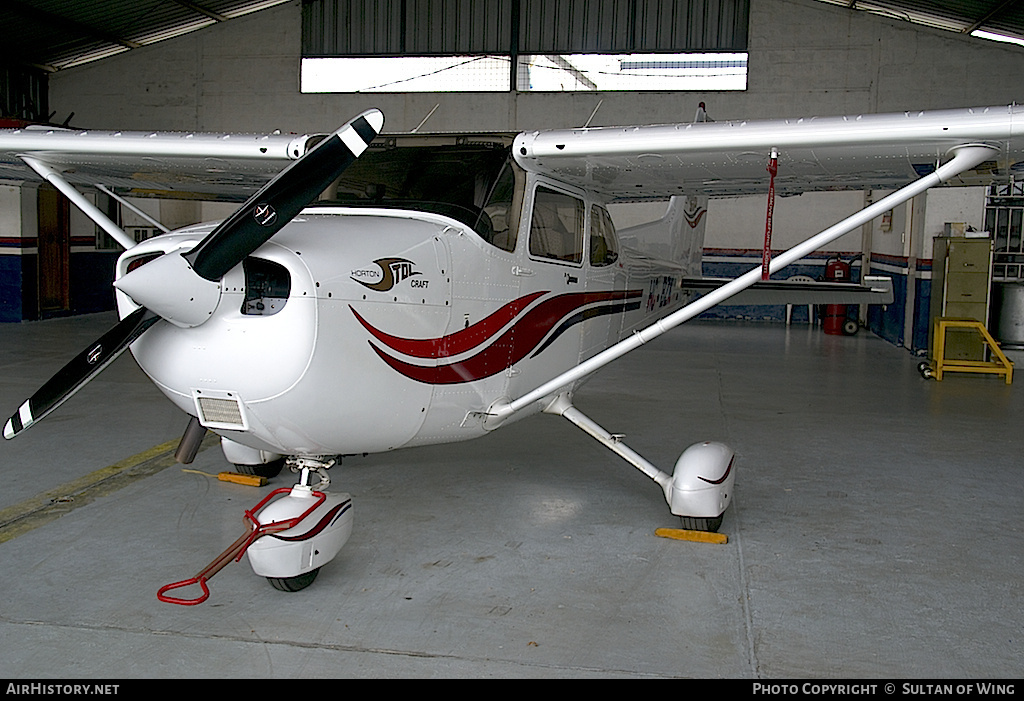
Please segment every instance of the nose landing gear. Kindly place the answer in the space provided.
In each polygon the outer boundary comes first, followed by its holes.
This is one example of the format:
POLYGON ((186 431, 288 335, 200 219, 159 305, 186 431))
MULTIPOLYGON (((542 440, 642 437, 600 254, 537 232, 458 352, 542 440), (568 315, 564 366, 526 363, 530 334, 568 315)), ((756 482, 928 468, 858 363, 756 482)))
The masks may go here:
POLYGON ((156 595, 161 602, 196 606, 211 595, 206 582, 233 560, 238 562, 246 553, 255 574, 266 577, 277 590, 292 592, 302 590, 314 581, 321 567, 332 560, 349 538, 352 528, 352 500, 348 493, 329 494, 320 490, 329 484, 326 469, 336 461, 305 458, 289 459, 301 472, 300 482, 292 487, 274 490, 243 516, 249 528, 232 545, 194 577, 163 586, 156 595), (202 594, 192 599, 181 598, 167 593, 191 585, 200 585, 202 594), (314 487, 308 483, 312 470, 320 475, 321 481, 314 487))

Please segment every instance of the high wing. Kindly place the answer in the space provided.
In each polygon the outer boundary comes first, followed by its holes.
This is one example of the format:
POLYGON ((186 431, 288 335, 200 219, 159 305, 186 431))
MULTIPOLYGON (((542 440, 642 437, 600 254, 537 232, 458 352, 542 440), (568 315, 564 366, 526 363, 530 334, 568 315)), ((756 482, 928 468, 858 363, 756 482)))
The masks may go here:
MULTIPOLYGON (((523 168, 600 192, 613 201, 633 201, 685 195, 725 196, 766 191, 769 183, 763 172, 770 156, 778 155, 780 178, 776 183, 777 192, 788 194, 825 189, 900 188, 770 260, 769 272, 777 271, 930 188, 949 183, 991 182, 994 178, 1024 171, 1024 108, 1012 105, 1005 107, 815 119, 686 124, 662 126, 555 130, 522 134, 513 143, 513 153, 523 168)), ((520 397, 496 403, 487 412, 486 425, 497 427, 512 415, 537 402, 546 402, 576 381, 708 309, 760 283, 762 270, 757 267, 721 286, 520 397)))
MULTIPOLYGON (((723 197, 767 192, 770 180, 765 168, 772 155, 778 158, 778 173, 773 186, 777 195, 784 196, 823 190, 894 190, 934 171, 958 149, 968 145, 985 145, 990 153, 981 163, 952 177, 946 184, 988 184, 996 178, 1024 172, 1024 106, 1011 106, 881 115, 753 121, 711 122, 671 125, 550 130, 520 134, 512 148, 522 168, 604 194, 610 202, 631 202, 684 196, 723 197)), ((839 285, 832 290, 820 283, 756 282, 722 304, 891 303, 891 281, 865 285, 839 285)), ((726 281, 688 278, 683 286, 700 292, 720 288, 726 281)))
POLYGON ((730 196, 766 192, 769 181, 764 168, 773 149, 779 154, 779 172, 774 186, 780 197, 815 190, 894 189, 935 170, 938 164, 948 160, 951 149, 978 142, 992 147, 991 157, 954 179, 959 184, 988 183, 994 176, 1024 172, 1024 106, 1009 106, 883 115, 754 121, 712 122, 656 126, 568 129, 523 133, 516 140, 512 149, 521 167, 600 192, 614 201, 665 199, 674 195, 730 196))
POLYGON ((77 186, 103 186, 129 194, 156 195, 167 197, 200 197, 238 201, 259 189, 291 162, 299 158, 322 139, 324 135, 305 135, 166 132, 94 131, 29 126, 24 128, 0 130, 0 179, 14 181, 33 179, 32 172, 43 175, 25 159, 47 167, 68 183, 77 186))
MULTIPOLYGON (((517 137, 512 150, 521 167, 601 193, 612 201, 662 200, 682 194, 718 197, 766 192, 765 163, 774 148, 779 154, 779 171, 775 187, 780 197, 815 190, 892 189, 934 170, 953 148, 974 142, 994 146, 992 157, 956 179, 959 184, 988 183, 994 176, 1024 172, 1024 106, 1009 106, 883 115, 773 120, 689 123, 670 125, 587 128, 524 132, 517 137)), ((40 127, 0 130, 0 180, 21 181, 32 175, 25 156, 48 166, 73 185, 102 185, 128 192, 176 197, 205 195, 213 198, 244 199, 319 141, 324 135, 244 134, 231 133, 96 131, 40 127)))

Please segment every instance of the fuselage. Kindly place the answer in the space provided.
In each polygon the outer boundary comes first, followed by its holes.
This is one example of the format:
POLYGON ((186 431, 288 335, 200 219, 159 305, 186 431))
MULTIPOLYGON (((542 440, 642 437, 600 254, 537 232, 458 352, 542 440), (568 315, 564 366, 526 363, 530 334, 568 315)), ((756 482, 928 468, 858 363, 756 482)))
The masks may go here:
MULTIPOLYGON (((139 365, 174 403, 226 438, 249 447, 287 455, 326 455, 380 452, 402 447, 466 440, 486 433, 481 415, 496 401, 521 395, 684 303, 683 266, 658 262, 621 248, 604 205, 583 191, 525 173, 504 170, 500 184, 483 187, 476 219, 401 207, 311 206, 223 279, 220 302, 209 320, 192 329, 161 322, 131 346, 139 365)), ((211 230, 212 224, 191 227, 146 241, 122 255, 117 276, 154 254, 188 250, 211 230)), ((117 298, 122 317, 136 306, 120 291, 117 298)))

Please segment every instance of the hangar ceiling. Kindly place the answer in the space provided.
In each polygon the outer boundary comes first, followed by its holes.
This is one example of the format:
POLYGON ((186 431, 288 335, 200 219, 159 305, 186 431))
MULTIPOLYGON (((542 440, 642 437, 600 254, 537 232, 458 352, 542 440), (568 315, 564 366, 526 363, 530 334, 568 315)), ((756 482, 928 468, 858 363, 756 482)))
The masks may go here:
MULTIPOLYGON (((32 66, 54 71, 95 60, 167 39, 236 17, 282 4, 291 0, 102 0, 5 0, 0 5, 0 25, 5 28, 4 46, 0 51, 0 61, 9 65, 32 66)), ((1024 4, 1013 0, 818 0, 828 3, 964 33, 983 30, 1024 39, 1024 4)), ((407 0, 411 2, 459 3, 468 0, 407 0)), ((612 4, 620 4, 629 0, 604 0, 612 4)))
POLYGON ((131 0, 4 0, 0 5, 0 26, 4 27, 4 44, 0 58, 5 63, 39 68, 54 71, 95 60, 191 32, 230 19, 285 3, 289 0, 131 0))
POLYGON ((982 31, 998 34, 1024 40, 1024 4, 1016 0, 819 0, 827 3, 965 34, 982 31))

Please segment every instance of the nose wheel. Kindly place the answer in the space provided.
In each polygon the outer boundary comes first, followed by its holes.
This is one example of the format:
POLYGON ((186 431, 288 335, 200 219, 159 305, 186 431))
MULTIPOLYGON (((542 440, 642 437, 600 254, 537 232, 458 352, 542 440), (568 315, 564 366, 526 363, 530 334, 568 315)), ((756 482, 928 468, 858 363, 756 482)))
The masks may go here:
POLYGON ((318 575, 320 569, 319 567, 306 573, 291 577, 267 577, 268 582, 277 590, 285 592, 297 592, 311 585, 318 575))
POLYGON ((723 519, 723 515, 712 518, 680 516, 681 528, 688 530, 700 531, 716 533, 721 526, 723 519))
POLYGON ((166 585, 158 591, 157 598, 163 602, 190 606, 204 602, 211 595, 206 582, 231 561, 239 561, 246 555, 255 574, 266 578, 275 589, 286 592, 296 592, 306 588, 316 579, 320 568, 334 558, 348 539, 352 528, 352 502, 349 494, 339 493, 329 494, 309 486, 309 478, 315 464, 320 466, 323 473, 320 487, 326 479, 326 463, 316 459, 306 459, 302 462, 300 483, 290 488, 276 489, 264 497, 253 509, 245 511, 246 532, 205 568, 192 578, 166 585), (198 585, 203 593, 193 598, 182 598, 177 590, 198 585))
POLYGON ((285 458, 280 458, 269 463, 256 465, 250 465, 233 463, 235 470, 241 474, 267 478, 268 479, 275 477, 280 473, 285 464, 285 458))

